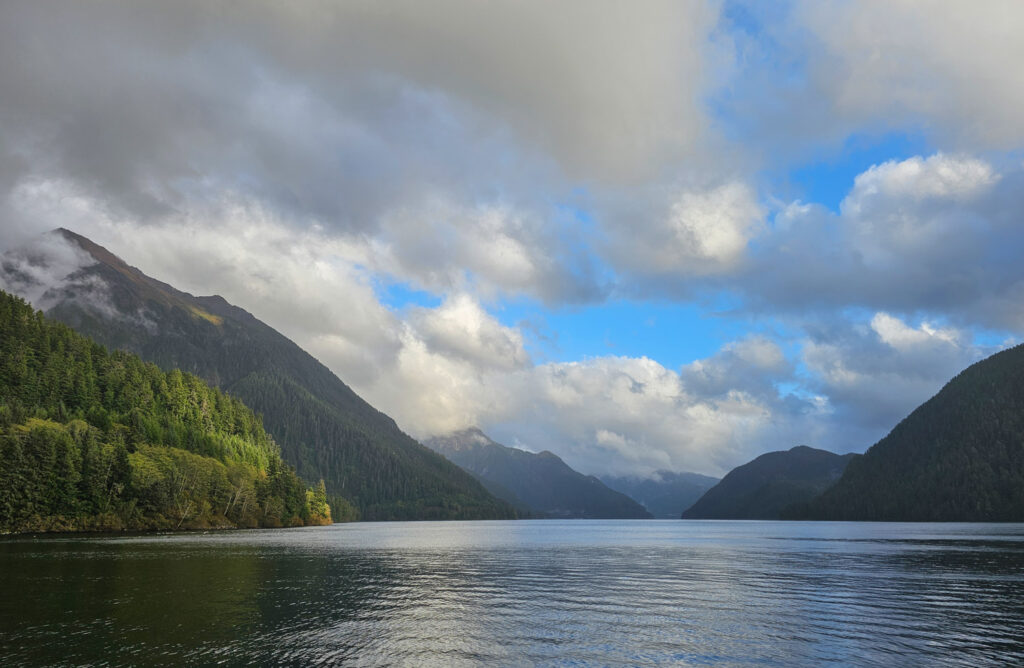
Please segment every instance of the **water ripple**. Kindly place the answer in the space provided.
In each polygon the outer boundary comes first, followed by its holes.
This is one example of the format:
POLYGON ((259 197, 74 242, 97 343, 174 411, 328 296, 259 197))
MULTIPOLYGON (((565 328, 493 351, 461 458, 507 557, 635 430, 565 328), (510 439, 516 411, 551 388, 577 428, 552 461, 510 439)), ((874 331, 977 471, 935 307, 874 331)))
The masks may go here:
POLYGON ((984 666, 1024 663, 1024 528, 1020 525, 893 525, 808 523, 596 522, 542 522, 365 524, 282 531, 99 539, 0 540, 0 657, 4 665, 119 665, 143 663, 321 665, 716 665, 927 664, 984 666))

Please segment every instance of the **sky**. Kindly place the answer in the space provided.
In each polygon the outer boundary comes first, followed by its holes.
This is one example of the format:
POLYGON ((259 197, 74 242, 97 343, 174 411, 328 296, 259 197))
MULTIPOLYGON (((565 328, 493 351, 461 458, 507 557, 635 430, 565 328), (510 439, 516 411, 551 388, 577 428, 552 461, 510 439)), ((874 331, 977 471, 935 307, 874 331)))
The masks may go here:
POLYGON ((760 454, 804 444, 839 452, 863 452, 962 369, 1024 336, 1024 67, 1024 4, 1011 0, 974 3, 822 0, 811 2, 412 1, 368 2, 61 2, 0 4, 0 250, 17 248, 61 225, 93 239, 148 274, 196 295, 221 294, 294 340, 412 435, 423 438, 475 426, 507 445, 555 452, 584 473, 646 475, 662 469, 720 475, 760 454))

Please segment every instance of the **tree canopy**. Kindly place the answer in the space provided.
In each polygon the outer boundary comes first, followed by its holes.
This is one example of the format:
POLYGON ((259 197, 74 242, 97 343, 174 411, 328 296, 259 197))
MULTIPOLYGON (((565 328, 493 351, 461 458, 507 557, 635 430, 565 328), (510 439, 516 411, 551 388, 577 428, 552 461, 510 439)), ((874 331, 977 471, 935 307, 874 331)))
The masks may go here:
POLYGON ((331 515, 323 483, 310 490, 281 459, 278 446, 262 427, 261 419, 240 401, 211 387, 195 376, 176 370, 165 372, 127 352, 112 352, 61 324, 51 321, 19 298, 0 291, 0 531, 176 528, 222 526, 283 526, 329 523, 331 515))

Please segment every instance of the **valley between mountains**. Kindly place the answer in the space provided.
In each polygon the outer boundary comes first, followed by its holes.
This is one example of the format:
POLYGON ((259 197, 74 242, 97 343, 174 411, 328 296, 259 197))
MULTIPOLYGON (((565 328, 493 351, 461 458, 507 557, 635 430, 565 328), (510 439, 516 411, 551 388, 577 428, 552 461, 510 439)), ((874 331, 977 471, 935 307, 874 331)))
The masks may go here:
POLYGON ((4 289, 0 378, 0 479, 4 493, 0 521, 3 531, 297 525, 338 521, 547 518, 819 519, 1024 521, 1024 347, 1006 350, 965 370, 863 455, 841 455, 805 446, 763 454, 719 479, 691 472, 659 471, 648 477, 589 476, 574 470, 553 452, 533 452, 501 445, 476 428, 417 442, 316 359, 249 312, 217 296, 196 297, 149 276, 85 237, 61 228, 49 238, 83 260, 51 286, 38 281, 56 259, 14 248, 0 258, 0 288, 4 289), (15 295, 32 295, 39 314, 15 295))

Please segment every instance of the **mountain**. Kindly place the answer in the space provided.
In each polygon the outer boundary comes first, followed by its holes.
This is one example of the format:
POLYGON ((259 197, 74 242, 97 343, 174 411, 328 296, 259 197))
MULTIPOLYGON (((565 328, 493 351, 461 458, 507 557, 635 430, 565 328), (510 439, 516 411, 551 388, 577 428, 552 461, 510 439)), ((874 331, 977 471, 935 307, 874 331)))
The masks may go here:
POLYGON ((448 436, 428 440, 424 443, 480 479, 492 492, 515 506, 529 508, 533 513, 549 517, 619 519, 651 518, 650 514, 641 506, 625 495, 610 489, 595 477, 584 475, 572 469, 557 456, 550 452, 533 453, 499 444, 493 441, 477 429, 468 429, 448 436))
POLYGON ((330 523, 331 517, 324 486, 308 491, 292 470, 282 463, 277 445, 263 429, 257 416, 239 401, 221 393, 194 376, 175 370, 166 373, 128 353, 112 352, 63 325, 47 319, 21 299, 0 291, 0 531, 43 531, 186 528, 217 526, 274 526, 330 523))
POLYGON ((969 367, 950 381, 940 392, 912 412, 887 435, 847 468, 840 480, 818 498, 792 510, 793 518, 846 520, 913 521, 1024 521, 1024 346, 1018 346, 996 354, 969 367))
MULTIPOLYGON (((178 368, 196 375, 236 397, 262 415, 264 426, 280 445, 283 459, 308 480, 323 479, 331 499, 349 499, 365 520, 506 518, 516 515, 511 508, 491 495, 471 476, 403 433, 391 418, 369 405, 327 368, 275 330, 218 296, 195 297, 147 276, 89 240, 65 229, 52 233, 83 258, 69 275, 50 280, 53 287, 35 297, 46 313, 111 348, 131 351, 165 369, 178 368)), ((20 254, 8 253, 0 264, 0 281, 28 293, 37 290, 32 278, 60 264, 40 250, 20 254)))
POLYGON ((682 519, 779 519, 783 510, 792 505, 815 497, 837 480, 857 454, 838 455, 824 450, 798 446, 786 451, 770 452, 734 469, 682 514, 682 519))
POLYGON ((713 486, 718 483, 719 479, 695 473, 683 472, 658 471, 652 478, 644 478, 629 476, 600 476, 601 481, 614 490, 625 494, 645 507, 656 519, 677 519, 682 511, 688 508, 713 486))

